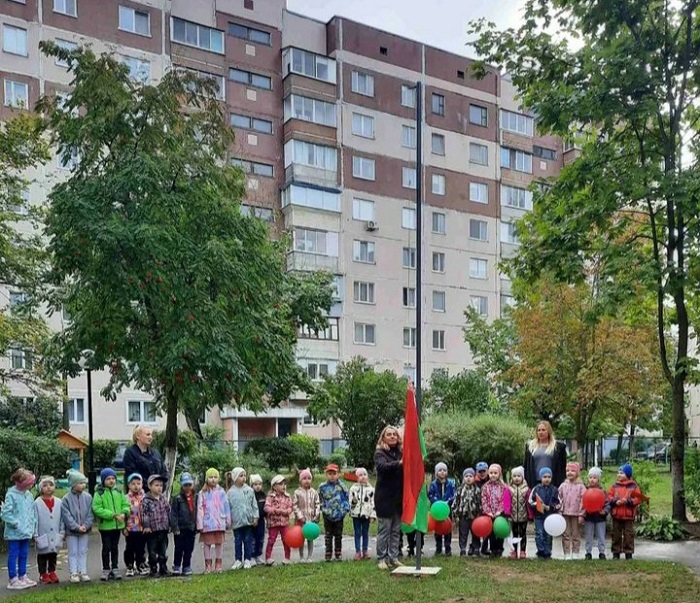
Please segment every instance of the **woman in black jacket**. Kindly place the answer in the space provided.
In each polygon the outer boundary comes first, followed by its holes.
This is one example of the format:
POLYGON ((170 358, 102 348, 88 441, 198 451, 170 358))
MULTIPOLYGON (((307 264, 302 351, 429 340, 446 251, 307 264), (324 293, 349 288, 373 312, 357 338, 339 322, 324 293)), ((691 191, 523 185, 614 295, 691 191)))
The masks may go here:
POLYGON ((545 467, 551 468, 552 474, 552 485, 557 487, 565 480, 567 456, 566 444, 556 440, 551 424, 545 420, 538 422, 535 438, 526 445, 524 460, 525 476, 528 485, 532 488, 539 482, 539 470, 545 467))
POLYGON ((159 452, 155 449, 151 447, 153 436, 152 428, 146 426, 138 425, 134 430, 132 439, 134 444, 125 451, 123 459, 125 476, 127 477, 134 473, 138 473, 142 476, 143 484, 147 484, 149 475, 162 475, 166 480, 169 479, 169 473, 163 460, 159 452))
POLYGON ((378 565, 380 569, 386 569, 390 566, 397 566, 402 565, 398 560, 403 496, 403 476, 402 439, 398 429, 392 426, 386 426, 381 433, 376 447, 374 460, 377 473, 377 480, 375 488, 375 507, 378 520, 377 545, 378 565))

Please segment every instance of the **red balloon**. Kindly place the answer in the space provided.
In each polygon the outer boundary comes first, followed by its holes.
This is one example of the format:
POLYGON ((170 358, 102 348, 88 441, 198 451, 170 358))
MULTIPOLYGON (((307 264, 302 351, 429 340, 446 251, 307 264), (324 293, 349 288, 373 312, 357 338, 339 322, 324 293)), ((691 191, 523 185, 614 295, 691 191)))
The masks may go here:
POLYGON ((303 546, 305 539, 303 535, 302 527, 300 526, 287 527, 286 533, 284 537, 284 541, 287 546, 291 548, 299 548, 303 546))
POLYGON ((429 515, 428 518, 428 533, 435 531, 437 522, 436 521, 432 516, 433 515, 429 515))
POLYGON ((584 494, 582 501, 584 510, 589 513, 598 513, 604 509, 606 498, 603 490, 596 488, 588 488, 584 494))
POLYGON ((473 535, 479 538, 484 538, 488 537, 491 533, 493 528, 493 522, 491 518, 485 515, 476 518, 472 524, 472 531, 473 535))
POLYGON ((443 536, 448 535, 452 533, 452 522, 449 518, 442 521, 436 522, 435 527, 435 534, 443 536))

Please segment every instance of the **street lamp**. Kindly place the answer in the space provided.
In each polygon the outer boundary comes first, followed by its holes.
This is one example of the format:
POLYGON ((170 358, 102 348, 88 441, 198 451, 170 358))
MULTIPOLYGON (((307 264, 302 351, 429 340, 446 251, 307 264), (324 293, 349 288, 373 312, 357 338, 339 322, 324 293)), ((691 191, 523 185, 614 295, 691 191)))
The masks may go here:
POLYGON ((94 494, 95 487, 94 454, 93 423, 92 389, 91 376, 91 363, 94 356, 94 351, 88 349, 81 351, 81 356, 78 362, 81 369, 86 371, 87 377, 88 424, 89 453, 88 464, 88 489, 91 495, 94 494))

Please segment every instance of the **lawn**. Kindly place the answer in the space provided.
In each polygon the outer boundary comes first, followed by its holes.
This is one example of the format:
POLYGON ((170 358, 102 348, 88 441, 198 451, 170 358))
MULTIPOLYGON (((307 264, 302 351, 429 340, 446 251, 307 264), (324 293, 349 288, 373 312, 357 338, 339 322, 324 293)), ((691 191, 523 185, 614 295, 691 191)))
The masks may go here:
POLYGON ((187 603, 204 595, 210 600, 243 601, 263 601, 273 599, 303 601, 361 603, 381 599, 400 602, 440 603, 514 601, 525 603, 598 603, 604 601, 619 603, 697 603, 700 597, 700 581, 684 566, 663 562, 600 562, 530 561, 522 562, 446 559, 439 560, 442 570, 437 576, 420 579, 408 577, 397 578, 378 570, 373 562, 321 563, 257 569, 184 579, 138 580, 106 585, 96 584, 43 589, 21 595, 22 603, 45 603, 72 600, 108 601, 112 603, 132 603, 143 599, 151 603, 187 603))

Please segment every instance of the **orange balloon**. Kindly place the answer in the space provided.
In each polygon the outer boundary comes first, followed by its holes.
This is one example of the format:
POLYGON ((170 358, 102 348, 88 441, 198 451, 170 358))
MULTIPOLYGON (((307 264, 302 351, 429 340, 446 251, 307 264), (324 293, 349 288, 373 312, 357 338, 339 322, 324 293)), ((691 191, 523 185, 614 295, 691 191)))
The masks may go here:
POLYGON ((448 535, 452 533, 452 529, 453 527, 452 522, 449 518, 435 523, 435 534, 444 536, 448 535))
POLYGON ((604 491, 598 488, 588 488, 583 496, 582 502, 584 510, 589 513, 598 513, 604 509, 606 497, 604 491))
POLYGON ((294 526, 287 528, 284 538, 284 541, 287 546, 291 548, 299 548, 303 546, 305 539, 303 535, 302 528, 301 526, 294 526))
POLYGON ((473 535, 479 538, 484 538, 488 537, 491 533, 493 528, 493 523, 491 518, 487 516, 483 515, 475 519, 472 524, 472 531, 473 535))

